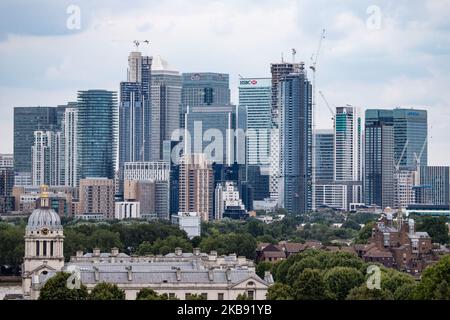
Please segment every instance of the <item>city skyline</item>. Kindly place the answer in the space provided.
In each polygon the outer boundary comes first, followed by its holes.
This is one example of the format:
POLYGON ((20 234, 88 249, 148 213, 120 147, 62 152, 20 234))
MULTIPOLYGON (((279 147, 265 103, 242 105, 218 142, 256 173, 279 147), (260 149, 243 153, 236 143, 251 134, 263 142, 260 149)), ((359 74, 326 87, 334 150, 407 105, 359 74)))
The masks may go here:
MULTIPOLYGON (((450 7, 450 1, 395 2, 380 1, 374 4, 366 1, 327 5, 325 11, 323 1, 272 1, 239 3, 235 2, 200 2, 187 4, 177 1, 161 4, 154 2, 133 2, 133 7, 114 1, 106 9, 102 3, 79 1, 81 21, 80 29, 68 29, 66 23, 70 2, 62 1, 56 5, 45 1, 35 4, 5 1, 0 6, 8 6, 7 12, 0 36, 0 57, 2 72, 0 79, 0 107, 5 115, 0 121, 5 133, 0 145, 1 153, 12 153, 13 137, 13 107, 45 105, 55 106, 75 100, 77 91, 92 88, 119 91, 118 84, 123 78, 126 58, 133 46, 132 39, 149 39, 150 46, 141 43, 142 54, 154 56, 160 54, 181 72, 221 72, 230 74, 231 102, 236 105, 239 75, 246 77, 266 77, 270 75, 270 63, 280 61, 283 51, 285 61, 291 62, 290 48, 297 48, 296 62, 303 61, 309 66, 309 58, 316 49, 322 27, 327 30, 317 72, 317 88, 323 91, 333 107, 349 104, 366 108, 391 109, 397 107, 416 107, 428 110, 430 130, 429 155, 430 165, 446 165, 449 154, 445 126, 450 115, 445 109, 450 101, 450 97, 445 88, 450 82, 448 78, 449 32, 446 9, 450 7), (372 5, 378 6, 381 16, 381 26, 370 25, 374 13, 372 5), (35 59, 24 59, 25 52, 33 52, 35 59), (33 17, 23 13, 24 8, 35 13, 33 17), (200 45, 206 37, 212 45, 204 46, 200 45), (284 22, 283 26, 276 23, 281 17, 284 22)), ((331 128, 330 114, 322 100, 318 97, 318 128, 331 128)))

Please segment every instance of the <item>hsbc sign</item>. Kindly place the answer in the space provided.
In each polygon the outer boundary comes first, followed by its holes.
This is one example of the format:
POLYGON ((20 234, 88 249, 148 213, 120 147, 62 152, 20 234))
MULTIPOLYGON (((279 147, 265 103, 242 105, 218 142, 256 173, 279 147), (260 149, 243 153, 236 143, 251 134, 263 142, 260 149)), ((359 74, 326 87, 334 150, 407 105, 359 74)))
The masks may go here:
POLYGON ((245 88, 249 88, 270 87, 272 86, 271 82, 271 78, 240 78, 239 81, 239 87, 245 88))
POLYGON ((240 85, 257 85, 258 83, 258 81, 253 79, 251 80, 240 80, 240 85))

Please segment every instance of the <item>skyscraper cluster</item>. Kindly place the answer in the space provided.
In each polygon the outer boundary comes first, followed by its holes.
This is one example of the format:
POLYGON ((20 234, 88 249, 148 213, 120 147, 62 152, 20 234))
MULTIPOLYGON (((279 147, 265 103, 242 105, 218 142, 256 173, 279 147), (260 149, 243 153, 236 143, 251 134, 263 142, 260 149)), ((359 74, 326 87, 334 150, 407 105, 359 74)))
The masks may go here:
POLYGON ((70 192, 70 197, 65 197, 67 212, 81 219, 130 218, 169 219, 173 215, 179 217, 197 217, 205 221, 228 218, 243 219, 254 209, 283 208, 292 214, 303 214, 323 208, 339 210, 354 210, 358 208, 406 208, 412 205, 449 205, 449 167, 428 166, 428 127, 426 111, 402 108, 388 109, 366 109, 364 115, 360 107, 348 105, 334 108, 333 128, 316 130, 314 124, 313 85, 309 78, 305 64, 301 62, 270 63, 270 77, 238 78, 238 104, 231 103, 228 73, 198 72, 181 73, 160 56, 149 57, 136 50, 129 53, 126 80, 119 83, 119 92, 95 89, 78 91, 77 101, 54 107, 15 107, 14 112, 14 158, 2 154, 0 170, 2 192, 0 206, 3 211, 19 210, 30 205, 11 198, 13 193, 17 195, 32 193, 36 186, 44 184, 59 188, 54 193, 70 192), (18 202, 20 208, 13 208, 18 202))

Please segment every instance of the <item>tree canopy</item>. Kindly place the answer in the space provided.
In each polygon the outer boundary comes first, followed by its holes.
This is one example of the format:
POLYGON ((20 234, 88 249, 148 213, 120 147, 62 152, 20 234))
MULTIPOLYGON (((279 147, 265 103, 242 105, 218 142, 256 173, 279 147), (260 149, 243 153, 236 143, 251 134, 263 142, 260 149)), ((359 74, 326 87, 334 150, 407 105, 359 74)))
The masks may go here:
POLYGON ((420 282, 417 286, 414 291, 414 298, 424 300, 450 300, 450 255, 446 255, 436 264, 432 266, 427 267, 424 271, 420 282))
POLYGON ((75 288, 71 289, 67 286, 68 279, 72 275, 69 273, 58 272, 53 276, 49 279, 46 282, 43 286, 40 291, 39 300, 87 300, 89 295, 87 289, 85 285, 81 284, 79 289, 75 288))
POLYGON ((143 288, 137 293, 136 300, 169 300, 169 298, 167 294, 159 294, 152 289, 150 288, 143 288))
POLYGON ((445 217, 421 217, 418 221, 416 228, 417 231, 424 231, 428 233, 432 239, 433 242, 443 244, 448 244, 450 241, 449 231, 447 226, 445 217))
POLYGON ((101 282, 96 285, 92 290, 89 296, 90 301, 91 300, 125 300, 125 292, 116 285, 111 283, 101 282))

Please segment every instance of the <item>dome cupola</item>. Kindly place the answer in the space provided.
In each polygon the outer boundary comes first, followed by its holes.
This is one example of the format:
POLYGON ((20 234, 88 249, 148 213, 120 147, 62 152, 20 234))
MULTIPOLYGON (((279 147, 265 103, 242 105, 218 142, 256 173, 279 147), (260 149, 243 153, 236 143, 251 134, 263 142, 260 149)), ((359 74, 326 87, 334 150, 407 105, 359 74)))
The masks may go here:
POLYGON ((30 230, 39 230, 43 229, 54 230, 62 230, 62 227, 59 215, 50 207, 50 202, 48 190, 48 186, 44 185, 41 187, 40 200, 40 204, 39 208, 35 209, 30 216, 28 220, 27 229, 30 230))

